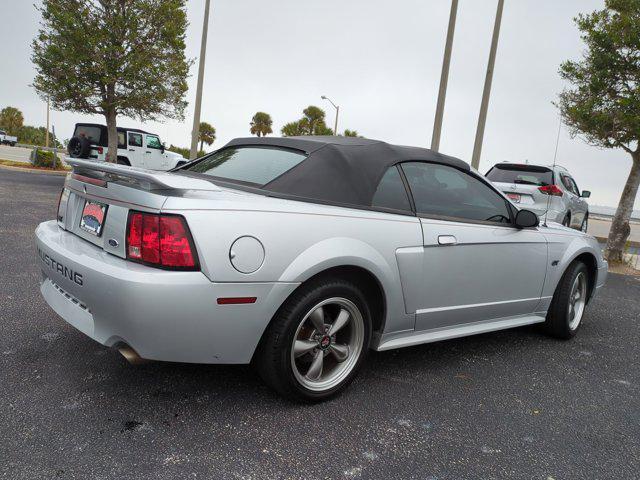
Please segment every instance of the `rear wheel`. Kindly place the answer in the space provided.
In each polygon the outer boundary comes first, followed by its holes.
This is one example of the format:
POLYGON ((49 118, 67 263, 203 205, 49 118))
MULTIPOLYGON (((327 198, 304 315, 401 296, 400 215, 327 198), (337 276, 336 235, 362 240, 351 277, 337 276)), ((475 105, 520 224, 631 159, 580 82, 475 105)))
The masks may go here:
POLYGON ((371 316, 365 297, 356 285, 341 279, 324 280, 301 287, 279 310, 264 336, 254 362, 263 380, 282 395, 295 400, 312 401, 324 400, 342 391, 353 379, 365 359, 369 346, 371 334, 371 316))
POLYGON ((552 336, 562 339, 570 339, 575 335, 582 321, 587 302, 589 289, 589 275, 587 267, 584 263, 577 261, 570 265, 563 275, 555 291, 546 319, 545 327, 547 332, 552 336))
POLYGON ((581 225, 581 231, 585 233, 587 233, 588 227, 588 214, 585 214, 585 216, 581 225))

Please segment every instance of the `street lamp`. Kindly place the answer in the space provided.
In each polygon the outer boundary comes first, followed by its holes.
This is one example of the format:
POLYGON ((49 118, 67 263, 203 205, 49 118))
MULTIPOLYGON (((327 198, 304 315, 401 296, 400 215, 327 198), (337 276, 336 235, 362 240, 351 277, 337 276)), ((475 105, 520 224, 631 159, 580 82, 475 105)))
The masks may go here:
POLYGON ((338 136, 338 129, 337 131, 338 126, 339 106, 335 105, 333 101, 324 95, 323 96, 322 94, 321 99, 329 101, 336 110, 335 120, 334 127, 334 135, 338 136))
POLYGON ((471 166, 479 170, 482 147, 489 101, 491 90, 494 69, 497 49, 504 5, 504 0, 498 0, 497 9, 487 69, 478 122, 472 157, 471 166))
POLYGON ((198 145, 200 122, 203 82, 206 53, 206 49, 208 30, 210 4, 210 0, 205 0, 205 10, 204 15, 199 64, 196 93, 194 114, 192 132, 190 155, 189 159, 192 160, 196 158, 198 153, 197 145, 198 145))
POLYGON ((458 5, 458 0, 452 0, 450 15, 446 39, 442 70, 438 97, 431 145, 431 149, 435 151, 439 151, 440 142, 445 102, 449 72, 451 58, 451 54, 455 29, 458 5))

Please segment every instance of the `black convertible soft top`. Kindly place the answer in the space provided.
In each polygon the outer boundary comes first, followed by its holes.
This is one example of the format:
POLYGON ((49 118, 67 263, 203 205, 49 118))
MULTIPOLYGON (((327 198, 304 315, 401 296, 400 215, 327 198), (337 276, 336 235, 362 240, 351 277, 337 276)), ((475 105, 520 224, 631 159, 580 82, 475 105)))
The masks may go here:
POLYGON ((303 152, 307 155, 306 159, 279 177, 262 187, 262 189, 275 194, 332 203, 369 207, 380 180, 389 167, 405 161, 423 161, 444 164, 466 171, 470 170, 469 165, 461 160, 435 152, 425 148, 391 145, 382 141, 361 138, 332 136, 302 136, 300 137, 277 137, 265 138, 251 137, 234 139, 222 148, 248 146, 275 147, 290 149, 303 152))

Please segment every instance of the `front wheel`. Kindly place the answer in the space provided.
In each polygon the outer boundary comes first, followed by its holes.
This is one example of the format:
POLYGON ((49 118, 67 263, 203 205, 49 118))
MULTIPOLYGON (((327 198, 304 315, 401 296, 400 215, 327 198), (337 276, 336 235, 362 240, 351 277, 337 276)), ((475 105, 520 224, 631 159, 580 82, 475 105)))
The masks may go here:
POLYGON ((586 307, 589 289, 589 274, 586 265, 579 260, 570 265, 563 275, 556 289, 546 318, 545 327, 548 334, 561 339, 570 339, 575 335, 581 323, 586 307))
POLYGON ((365 359, 369 346, 371 334, 371 316, 365 297, 356 285, 341 279, 326 279, 303 287, 292 295, 279 310, 265 333, 254 361, 263 380, 278 392, 291 399, 307 401, 321 401, 339 393, 351 382, 365 359))

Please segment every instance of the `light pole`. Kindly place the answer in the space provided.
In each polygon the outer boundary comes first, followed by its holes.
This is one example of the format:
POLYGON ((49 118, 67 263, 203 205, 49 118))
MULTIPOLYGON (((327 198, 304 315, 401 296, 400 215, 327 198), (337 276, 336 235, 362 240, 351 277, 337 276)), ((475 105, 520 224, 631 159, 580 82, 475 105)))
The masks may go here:
POLYGON ((450 15, 445 46, 444 56, 441 75, 440 85, 435 118, 431 145, 431 149, 435 151, 439 151, 445 101, 449 72, 453 40, 454 36, 458 4, 458 0, 452 0, 450 15))
POLYGON ((193 123, 190 156, 190 160, 197 158, 198 148, 198 142, 200 122, 202 95, 206 49, 209 18, 210 0, 206 0, 202 34, 197 85, 193 123))
POLYGON ((485 128, 493 74, 503 11, 504 4, 504 0, 498 0, 498 4, 497 9, 490 52, 486 75, 477 128, 471 165, 477 169, 479 168, 483 139, 485 128))
POLYGON ((47 96, 47 107, 46 124, 45 141, 45 145, 48 149, 49 145, 49 138, 50 118, 50 96, 47 96))
POLYGON ((335 105, 333 101, 324 95, 323 96, 322 94, 321 99, 329 101, 336 110, 334 128, 334 135, 338 136, 338 126, 339 106, 335 105))

